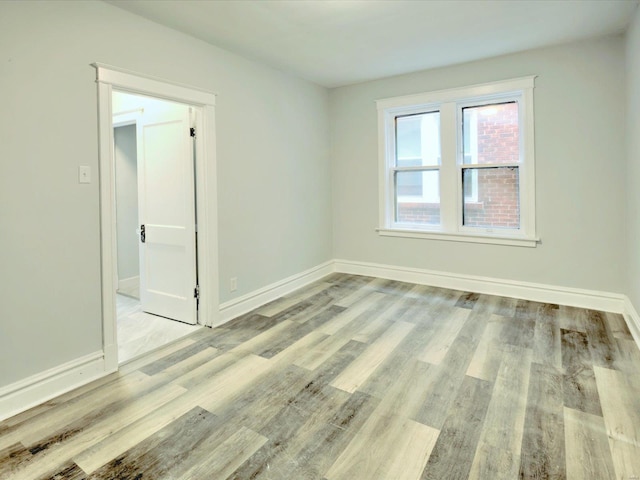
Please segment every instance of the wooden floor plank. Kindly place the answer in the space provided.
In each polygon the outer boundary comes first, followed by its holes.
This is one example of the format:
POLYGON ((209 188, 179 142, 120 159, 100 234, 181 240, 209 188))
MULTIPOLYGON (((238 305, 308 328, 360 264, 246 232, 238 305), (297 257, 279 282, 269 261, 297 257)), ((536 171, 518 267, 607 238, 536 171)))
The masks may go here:
POLYGON ((267 305, 256 310, 256 313, 268 317, 272 317, 283 312, 291 307, 295 306, 305 299, 325 290, 331 286, 330 284, 324 282, 320 282, 310 286, 310 287, 301 289, 289 295, 283 297, 267 305))
POLYGON ((566 478, 566 469, 563 400, 563 377, 561 370, 547 364, 532 363, 531 368, 527 405, 523 434, 519 475, 521 479, 539 480, 544 479, 561 479, 566 478))
POLYGON ((595 380, 587 335, 581 332, 562 330, 561 336, 562 348, 562 358, 564 371, 563 382, 564 406, 601 416, 602 412, 595 380))
POLYGON ((151 436, 194 408, 193 404, 184 398, 179 397, 170 402, 100 441, 95 443, 73 457, 75 461, 83 471, 89 474, 106 464, 151 436))
POLYGON ((21 464, 26 464, 32 456, 30 449, 25 447, 22 443, 18 442, 0 450, 0 472, 9 472, 17 470, 21 464))
POLYGON ((541 364, 548 364, 558 369, 562 367, 561 334, 560 325, 558 319, 558 306, 546 304, 540 307, 537 313, 534 335, 533 352, 533 362, 541 364))
POLYGON ((524 427, 529 381, 532 350, 511 346, 504 351, 499 371, 494 386, 469 478, 476 480, 488 478, 515 478, 519 472, 522 438, 524 427))
POLYGON ((378 409, 378 414, 392 415, 401 412, 405 416, 409 418, 414 418, 419 410, 426 395, 429 387, 429 369, 434 366, 418 360, 411 359, 402 370, 397 372, 395 380, 388 385, 385 395, 383 396, 378 409))
POLYGON ((604 312, 606 320, 606 324, 608 325, 611 332, 615 338, 633 340, 633 338, 626 321, 623 315, 614 313, 604 312))
MULTIPOLYGON (((400 376, 399 372, 404 372, 408 365, 418 362, 417 357, 423 346, 429 339, 433 330, 424 325, 416 324, 416 327, 404 338, 387 358, 367 379, 358 389, 377 398, 383 398, 387 395, 389 388, 400 376)), ((419 382, 427 382, 423 377, 419 382)))
POLYGON ((202 409, 196 407, 176 420, 166 427, 91 474, 91 480, 110 480, 116 478, 155 478, 159 479, 166 478, 165 474, 178 464, 183 464, 188 458, 188 454, 204 439, 218 431, 221 423, 218 417, 202 409), (188 432, 188 436, 181 433, 188 432))
POLYGON ((34 454, 30 460, 18 466, 9 474, 17 480, 31 480, 54 470, 57 463, 65 462, 109 436, 146 415, 149 410, 154 410, 176 398, 185 391, 181 388, 170 384, 159 388, 142 397, 132 399, 128 406, 113 411, 110 415, 107 410, 100 420, 92 424, 87 424, 81 417, 64 429, 53 433, 48 437, 29 447, 34 454))
MULTIPOLYGON (((280 336, 280 338, 274 338, 257 353, 261 356, 267 358, 271 358, 284 350, 305 336, 317 329, 317 327, 331 320, 344 311, 343 307, 332 306, 323 309, 303 322, 296 321, 288 330, 285 335, 280 336)), ((293 323, 295 319, 290 319, 293 323)), ((309 312, 310 316, 313 313, 309 312)))
POLYGON ((531 350, 518 347, 508 346, 503 353, 502 359, 487 412, 469 477, 471 479, 498 478, 513 478, 517 476, 520 465, 520 452, 522 441, 529 383, 529 375, 532 356, 531 350))
POLYGON ((410 332, 415 326, 409 323, 399 321, 392 324, 386 332, 377 340, 372 344, 348 367, 330 384, 335 387, 353 393, 380 365, 397 346, 410 332))
POLYGON ((351 307, 355 304, 361 302, 362 299, 370 295, 374 292, 376 292, 378 287, 384 285, 387 281, 387 280, 376 278, 369 278, 366 284, 356 290, 351 294, 344 298, 339 300, 336 304, 338 306, 347 308, 351 307))
POLYGON ((620 357, 613 334, 606 321, 604 313, 599 311, 587 310, 587 319, 586 326, 589 349, 591 353, 593 365, 609 368, 616 368, 616 362, 620 357))
POLYGON ((193 344, 185 347, 171 354, 165 356, 140 368, 140 371, 151 376, 172 366, 184 360, 192 357, 205 349, 211 349, 207 353, 207 357, 213 357, 218 350, 210 348, 206 343, 196 342, 193 344))
POLYGON ((198 390, 201 394, 199 405, 206 410, 213 412, 221 408, 240 391, 249 385, 268 369, 268 361, 256 355, 247 355, 231 365, 214 377, 211 383, 196 387, 192 391, 198 390))
POLYGON ((179 476, 173 477, 182 480, 189 480, 203 478, 226 478, 269 440, 267 438, 245 427, 241 427, 238 431, 211 451, 206 444, 198 449, 202 451, 201 459, 190 468, 179 476))
POLYGON ((475 351, 472 359, 466 372, 467 375, 480 379, 493 382, 496 378, 502 357, 503 349, 503 344, 500 340, 500 335, 504 325, 504 317, 492 314, 475 351))
MULTIPOLYGON (((603 407, 604 420, 615 471, 618 478, 627 478, 640 477, 640 390, 628 381, 627 375, 618 371, 596 366, 594 368, 598 390, 603 407)), ((633 373, 634 377, 638 375, 638 371, 633 373)))
POLYGON ((86 480, 87 477, 86 474, 79 466, 72 462, 70 462, 60 467, 54 468, 53 472, 49 472, 34 480, 86 480))
MULTIPOLYGON (((349 428, 341 428, 336 426, 334 421, 336 411, 345 411, 353 397, 339 390, 326 385, 322 390, 322 401, 317 410, 311 414, 305 424, 300 428, 298 437, 299 441, 290 443, 288 448, 282 454, 288 457, 287 470, 291 471, 291 478, 318 478, 329 469, 334 460, 342 453, 354 435, 349 428)), ((376 403, 370 402, 370 409, 359 410, 358 414, 363 418, 368 418, 376 403)))
POLYGON ((441 363, 448 351, 451 345, 462 329, 469 316, 470 309, 454 307, 445 318, 443 324, 436 328, 429 342, 425 345, 422 353, 419 358, 422 361, 436 365, 441 363))
POLYGON ((365 314, 371 315, 380 310, 380 302, 387 303, 387 299, 384 295, 377 292, 372 292, 358 299, 358 301, 353 303, 340 314, 331 320, 318 327, 318 331, 331 335, 335 334, 346 325, 351 322, 359 316, 365 314))
POLYGON ((60 429, 72 422, 79 416, 83 416, 119 401, 125 401, 133 396, 138 395, 148 387, 148 376, 139 372, 133 372, 130 376, 120 378, 115 384, 109 383, 88 392, 81 396, 62 404, 57 408, 47 410, 29 421, 14 426, 9 432, 5 432, 0 439, 0 450, 10 446, 19 441, 24 441, 32 443, 44 438, 52 432, 60 429))
MULTIPOLYGON (((127 450, 133 447, 175 420, 196 406, 198 399, 190 393, 181 396, 129 425, 90 447, 74 457, 75 462, 87 473, 91 473, 127 450)), ((191 367, 201 363, 201 357, 211 351, 214 358, 216 352, 212 349, 207 348, 173 365, 158 375, 166 375, 168 380, 174 379, 176 374, 188 372, 191 367)))
POLYGON ((158 348, 146 354, 128 361, 123 364, 119 365, 119 370, 121 374, 127 374, 132 372, 139 371, 143 367, 156 361, 161 358, 181 350, 184 348, 194 344, 199 336, 199 331, 197 331, 192 334, 158 348))
POLYGON ((214 329, 201 329, 191 335, 123 365, 120 371, 0 423, 0 479, 186 479, 205 478, 246 480, 424 479, 633 479, 640 476, 640 354, 622 315, 388 280, 336 273, 214 329))
POLYGON ((586 318, 587 314, 586 310, 575 307, 560 305, 558 312, 558 320, 561 329, 581 332, 586 334, 586 318))
POLYGON ((401 416, 393 415, 381 415, 374 412, 324 476, 329 480, 369 480, 390 478, 391 467, 402 465, 402 469, 393 471, 393 478, 412 479, 418 479, 428 459, 438 434, 436 430, 401 416), (410 454, 415 456, 410 461, 406 458, 410 454), (407 448, 414 442, 413 448, 407 448))
POLYGON ((285 320, 281 322, 255 336, 230 350, 230 352, 241 352, 258 354, 268 347, 272 341, 283 337, 293 327, 294 323, 288 320, 285 320))
POLYGON ((480 297, 480 294, 468 292, 461 295, 456 303, 456 307, 469 309, 473 309, 475 305, 480 297))
POLYGON ((419 411, 413 418, 421 423, 440 430, 447 417, 448 411, 457 396, 465 378, 465 373, 469 365, 474 352, 480 340, 481 333, 486 326, 486 319, 482 320, 473 316, 467 320, 468 332, 461 332, 451 346, 444 360, 441 364, 429 369, 427 380, 430 384, 427 394, 419 411))
POLYGON ((598 416, 565 407, 564 412, 565 440, 567 475, 567 480, 607 480, 625 477, 616 477, 610 452, 603 418, 598 416))
POLYGON ((448 415, 426 466, 421 476, 421 480, 440 480, 446 478, 454 478, 467 479, 469 474, 475 454, 476 447, 489 403, 491 398, 492 385, 488 382, 470 377, 465 377, 459 392, 448 411, 448 415))
POLYGON ((630 339, 618 338, 616 340, 617 347, 620 354, 620 362, 617 366, 623 371, 628 373, 636 371, 638 365, 640 365, 640 351, 634 340, 630 339))

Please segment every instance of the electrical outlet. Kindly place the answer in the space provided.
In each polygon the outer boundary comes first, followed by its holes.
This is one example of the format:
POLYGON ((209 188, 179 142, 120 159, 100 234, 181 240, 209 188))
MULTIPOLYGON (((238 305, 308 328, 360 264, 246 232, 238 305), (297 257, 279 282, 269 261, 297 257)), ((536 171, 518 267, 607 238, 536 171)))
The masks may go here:
POLYGON ((232 277, 230 280, 230 291, 232 292, 237 290, 237 277, 232 277))

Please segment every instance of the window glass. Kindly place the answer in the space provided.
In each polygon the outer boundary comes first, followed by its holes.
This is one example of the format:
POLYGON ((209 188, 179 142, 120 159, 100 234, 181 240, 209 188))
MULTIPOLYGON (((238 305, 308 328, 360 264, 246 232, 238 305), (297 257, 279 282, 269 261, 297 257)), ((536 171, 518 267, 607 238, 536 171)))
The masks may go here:
POLYGON ((472 164, 518 163, 520 156, 519 119, 517 102, 502 103, 462 108, 463 116, 463 164, 472 164))
POLYGON ((400 167, 407 166, 434 166, 440 163, 440 112, 428 112, 430 113, 417 114, 400 116, 396 117, 396 166, 400 167))
POLYGON ((395 177, 397 194, 395 204, 396 206, 395 217, 396 222, 423 225, 440 225, 440 219, 439 170, 427 170, 419 172, 406 172, 400 171, 396 172, 395 177), (424 188, 423 195, 411 197, 400 195, 401 185, 407 185, 412 182, 417 175, 420 180, 420 189, 424 188))
POLYGON ((463 226, 497 228, 520 228, 519 179, 519 167, 491 167, 489 168, 464 168, 462 177, 463 187, 466 194, 467 188, 474 183, 475 178, 476 197, 472 199, 465 195, 463 206, 463 226))

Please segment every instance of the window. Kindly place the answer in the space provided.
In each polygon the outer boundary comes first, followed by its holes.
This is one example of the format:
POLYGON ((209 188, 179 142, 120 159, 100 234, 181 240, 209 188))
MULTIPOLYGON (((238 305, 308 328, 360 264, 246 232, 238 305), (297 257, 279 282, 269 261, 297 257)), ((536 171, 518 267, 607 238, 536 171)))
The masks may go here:
POLYGON ((529 246, 536 246, 533 128, 533 96, 534 76, 489 84, 381 100, 377 102, 379 114, 380 140, 380 234, 529 246))

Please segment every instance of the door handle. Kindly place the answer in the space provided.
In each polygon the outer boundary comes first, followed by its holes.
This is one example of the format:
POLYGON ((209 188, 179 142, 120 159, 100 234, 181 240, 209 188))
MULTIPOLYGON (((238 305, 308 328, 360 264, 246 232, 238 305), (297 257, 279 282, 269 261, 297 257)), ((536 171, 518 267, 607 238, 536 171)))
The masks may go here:
POLYGON ((145 243, 146 239, 145 229, 145 225, 144 224, 140 226, 140 239, 141 243, 145 243))

